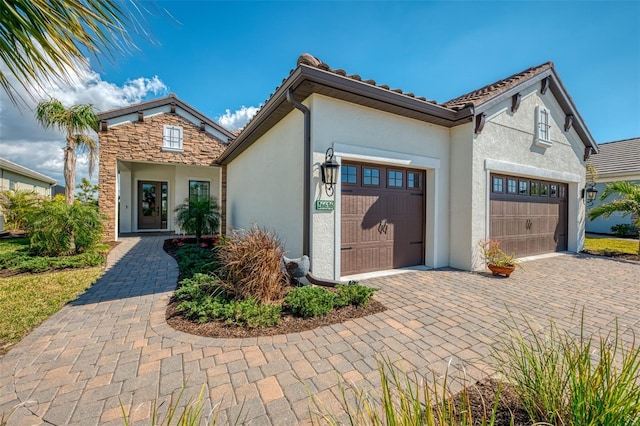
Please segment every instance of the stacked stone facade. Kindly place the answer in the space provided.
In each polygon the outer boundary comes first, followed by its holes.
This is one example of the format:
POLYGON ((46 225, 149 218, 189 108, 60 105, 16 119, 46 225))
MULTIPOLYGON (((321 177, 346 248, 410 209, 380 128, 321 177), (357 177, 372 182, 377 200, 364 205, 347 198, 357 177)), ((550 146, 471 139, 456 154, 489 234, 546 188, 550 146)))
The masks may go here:
POLYGON ((148 117, 144 117, 142 121, 131 121, 111 126, 105 131, 99 131, 100 154, 99 165, 99 203, 101 211, 106 215, 105 240, 112 241, 116 239, 117 225, 116 221, 117 197, 117 160, 127 161, 211 167, 218 167, 216 160, 225 149, 227 144, 209 133, 205 132, 188 120, 176 114, 164 113, 148 117), (163 150, 163 125, 181 126, 183 130, 183 150, 179 152, 163 150))

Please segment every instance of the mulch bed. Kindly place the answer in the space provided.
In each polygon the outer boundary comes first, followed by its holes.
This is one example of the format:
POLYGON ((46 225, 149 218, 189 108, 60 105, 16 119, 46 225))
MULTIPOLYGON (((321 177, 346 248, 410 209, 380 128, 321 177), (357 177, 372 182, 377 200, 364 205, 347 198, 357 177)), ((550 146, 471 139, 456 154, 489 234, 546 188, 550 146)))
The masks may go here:
POLYGON ((583 250, 582 253, 598 256, 608 257, 627 260, 633 261, 640 262, 640 255, 636 254, 632 254, 620 252, 611 251, 591 250, 583 250))
MULTIPOLYGON (((512 424, 515 426, 530 426, 534 424, 529 417, 513 387, 494 379, 488 378, 467 387, 468 398, 474 425, 481 425, 483 416, 487 419, 487 423, 491 419, 491 415, 495 402, 497 393, 499 392, 499 401, 496 410, 495 421, 494 426, 507 426, 512 424)), ((457 405, 461 403, 461 394, 454 395, 454 401, 457 405)))

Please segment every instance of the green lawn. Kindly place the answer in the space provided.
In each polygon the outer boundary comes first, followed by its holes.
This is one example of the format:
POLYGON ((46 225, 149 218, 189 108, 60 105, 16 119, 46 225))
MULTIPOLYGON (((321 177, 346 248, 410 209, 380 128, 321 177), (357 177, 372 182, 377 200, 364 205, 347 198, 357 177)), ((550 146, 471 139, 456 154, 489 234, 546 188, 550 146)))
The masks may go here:
POLYGON ((102 266, 84 269, 38 274, 26 274, 5 278, 0 278, 0 353, 9 345, 16 343, 26 336, 30 331, 79 295, 96 282, 103 272, 102 266))
POLYGON ((104 271, 103 266, 95 266, 104 264, 104 252, 93 252, 70 256, 49 257, 32 255, 29 251, 29 240, 25 238, 0 240, 0 271, 8 270, 17 275, 0 278, 0 354, 6 351, 9 346, 18 342, 37 326, 92 285, 104 271))
POLYGON ((589 250, 607 252, 618 252, 632 254, 638 254, 638 239, 627 239, 605 238, 591 238, 587 237, 585 240, 585 249, 589 250))

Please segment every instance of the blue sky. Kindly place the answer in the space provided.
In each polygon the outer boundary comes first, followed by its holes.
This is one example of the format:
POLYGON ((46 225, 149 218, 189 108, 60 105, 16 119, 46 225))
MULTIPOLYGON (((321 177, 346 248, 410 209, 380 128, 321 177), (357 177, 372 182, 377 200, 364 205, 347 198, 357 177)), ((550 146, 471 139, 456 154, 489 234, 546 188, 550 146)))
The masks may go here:
POLYGON ((156 75, 178 96, 209 116, 217 117, 227 109, 235 110, 243 106, 259 106, 294 66, 299 53, 309 52, 332 66, 442 102, 532 66, 551 60, 598 142, 640 136, 640 2, 350 2, 197 2, 159 2, 148 22, 158 44, 138 39, 140 54, 120 59, 117 64, 105 66, 103 78, 120 84, 129 78, 156 75), (173 18, 162 12, 163 7, 173 18))
MULTIPOLYGON (((551 60, 592 134, 599 143, 640 136, 640 1, 577 1, 535 2, 513 1, 383 2, 302 2, 142 1, 151 11, 144 28, 152 34, 150 38, 134 37, 139 50, 99 64, 93 59, 72 87, 55 86, 47 93, 69 103, 92 103, 103 110, 173 93, 211 118, 218 119, 229 110, 225 123, 239 127, 268 97, 295 66, 299 54, 308 52, 336 68, 441 102, 445 101, 533 66, 551 60)), ((18 112, 0 92, 0 156, 47 174, 62 182, 62 139, 60 134, 42 130, 33 120, 28 108, 18 112)), ((78 179, 86 174, 86 162, 79 158, 78 179)))

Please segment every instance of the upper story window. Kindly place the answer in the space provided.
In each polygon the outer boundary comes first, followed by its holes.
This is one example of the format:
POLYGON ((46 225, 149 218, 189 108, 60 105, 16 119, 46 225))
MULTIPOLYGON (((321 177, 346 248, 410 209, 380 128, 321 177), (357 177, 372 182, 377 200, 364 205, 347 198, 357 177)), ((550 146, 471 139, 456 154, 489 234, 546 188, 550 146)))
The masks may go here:
POLYGON ((535 141, 538 146, 545 148, 551 146, 551 117, 550 110, 544 107, 538 106, 536 109, 536 134, 535 141))
POLYGON ((167 150, 182 151, 183 149, 183 131, 182 127, 177 126, 165 125, 163 127, 163 149, 167 150))

